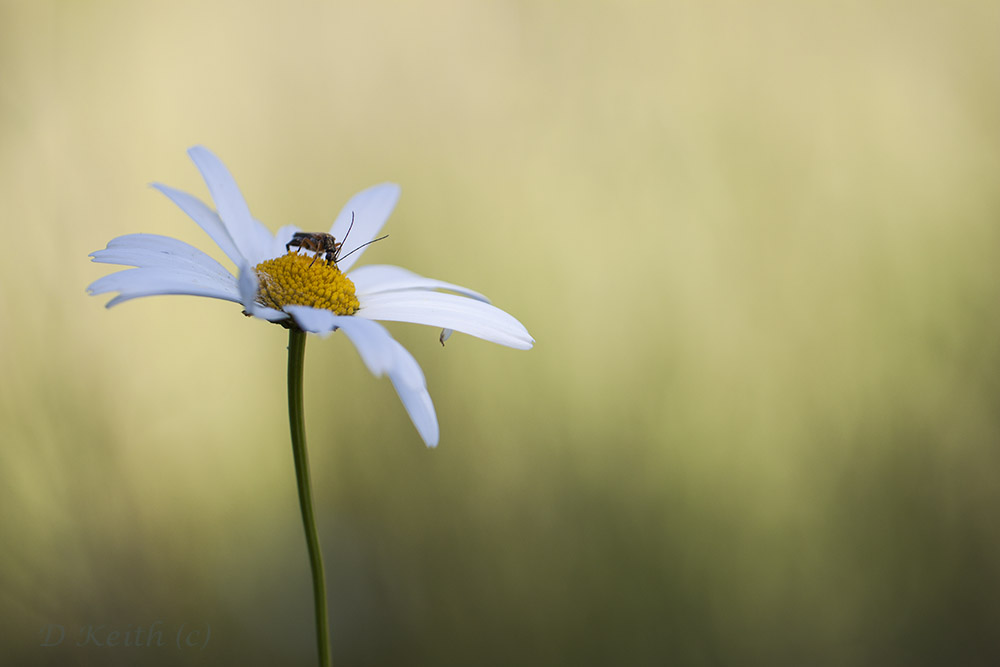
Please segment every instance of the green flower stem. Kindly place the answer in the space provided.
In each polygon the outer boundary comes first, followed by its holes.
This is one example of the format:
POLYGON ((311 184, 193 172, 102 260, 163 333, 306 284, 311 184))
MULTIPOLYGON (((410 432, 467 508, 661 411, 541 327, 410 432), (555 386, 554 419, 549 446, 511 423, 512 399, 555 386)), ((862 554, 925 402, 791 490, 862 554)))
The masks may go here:
POLYGON ((312 575, 317 643, 320 667, 327 667, 331 665, 324 569, 313 511, 308 458, 306 447, 303 400, 303 376, 306 333, 292 326, 289 330, 288 387, 290 429, 299 498, 305 532, 312 575))

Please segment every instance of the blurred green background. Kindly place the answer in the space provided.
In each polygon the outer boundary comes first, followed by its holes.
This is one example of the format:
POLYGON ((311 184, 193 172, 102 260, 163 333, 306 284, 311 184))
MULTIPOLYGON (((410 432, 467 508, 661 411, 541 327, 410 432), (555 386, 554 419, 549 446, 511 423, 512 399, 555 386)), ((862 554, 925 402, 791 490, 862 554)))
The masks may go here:
POLYGON ((229 165, 259 220, 325 230, 349 196, 376 181, 396 180, 404 192, 382 242, 364 257, 481 290, 524 323, 538 343, 523 353, 457 334, 442 350, 434 328, 389 325, 422 365, 441 421, 441 446, 425 450, 388 381, 372 378, 344 338, 311 339, 307 349, 307 425, 331 606, 335 662, 352 665, 702 665, 993 664, 1000 656, 1000 187, 1000 7, 994 2, 372 2, 2 2, 0 6, 0 223, 6 240, 0 291, 0 657, 16 665, 312 665, 314 651, 309 577, 286 425, 285 330, 243 317, 235 304, 187 297, 143 298, 108 311, 83 288, 112 269, 86 259, 113 237, 137 231, 171 235, 221 255, 194 223, 146 184, 155 180, 209 198, 185 148, 205 143, 229 165), (159 621, 167 647, 75 646, 88 626, 127 633, 159 621), (205 627, 212 635, 204 648, 176 648, 176 632, 205 627))

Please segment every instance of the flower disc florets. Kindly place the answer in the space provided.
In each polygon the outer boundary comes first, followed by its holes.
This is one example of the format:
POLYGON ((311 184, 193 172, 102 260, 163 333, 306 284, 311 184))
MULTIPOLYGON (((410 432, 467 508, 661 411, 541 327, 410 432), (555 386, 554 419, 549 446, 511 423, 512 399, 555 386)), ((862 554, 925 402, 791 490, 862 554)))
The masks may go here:
POLYGON ((328 310, 338 315, 353 315, 358 309, 360 304, 356 296, 354 283, 342 273, 335 263, 309 254, 291 253, 262 262, 253 268, 260 282, 256 299, 259 304, 281 311, 288 305, 299 305, 328 310))

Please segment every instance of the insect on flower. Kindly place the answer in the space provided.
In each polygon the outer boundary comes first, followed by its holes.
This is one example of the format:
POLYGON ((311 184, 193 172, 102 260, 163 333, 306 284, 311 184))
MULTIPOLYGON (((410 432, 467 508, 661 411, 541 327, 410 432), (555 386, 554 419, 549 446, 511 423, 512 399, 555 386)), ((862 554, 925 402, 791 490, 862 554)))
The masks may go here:
POLYGON ((286 244, 286 251, 290 252, 293 246, 316 253, 313 262, 322 255, 327 263, 334 263, 335 264, 341 249, 343 243, 337 243, 333 235, 326 233, 295 232, 290 242, 286 244))
MULTIPOLYGON (((291 247, 296 247, 315 253, 310 266, 322 255, 327 264, 336 264, 344 242, 338 243, 333 235, 328 233, 300 232, 295 232, 292 239, 286 245, 286 252, 291 252, 291 247)), ((348 253, 345 257, 372 243, 385 239, 389 235, 386 235, 363 244, 348 253)), ((354 216, 353 211, 350 225, 344 237, 345 243, 354 224, 354 216)))
POLYGON ((155 295, 182 294, 219 299, 241 305, 245 314, 298 331, 327 336, 340 331, 351 341, 374 376, 388 376, 422 440, 431 448, 439 443, 439 426, 423 373, 415 358, 391 336, 381 322, 405 322, 443 329, 440 340, 446 339, 452 330, 515 349, 529 350, 535 342, 522 324, 508 313, 491 305, 487 297, 463 286, 429 278, 390 264, 354 265, 391 214, 401 191, 397 184, 382 183, 358 192, 341 210, 327 234, 300 232, 288 225, 274 234, 253 217, 236 183, 224 164, 203 146, 191 147, 189 154, 202 174, 215 202, 215 210, 193 196, 161 184, 153 185, 199 224, 237 268, 235 273, 202 251, 179 240, 154 234, 130 234, 110 240, 106 248, 91 254, 96 263, 121 265, 120 269, 93 282, 87 289, 92 294, 118 293, 107 305, 155 295), (349 239, 356 213, 358 230, 353 243, 349 239))

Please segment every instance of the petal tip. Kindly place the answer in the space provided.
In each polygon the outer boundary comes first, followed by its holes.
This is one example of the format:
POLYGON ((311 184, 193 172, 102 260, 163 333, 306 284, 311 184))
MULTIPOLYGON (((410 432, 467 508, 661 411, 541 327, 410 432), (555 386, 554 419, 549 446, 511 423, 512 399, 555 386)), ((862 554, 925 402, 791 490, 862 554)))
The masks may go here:
POLYGON ((195 144, 187 149, 187 154, 193 158, 196 154, 212 153, 203 145, 199 144, 195 144))

